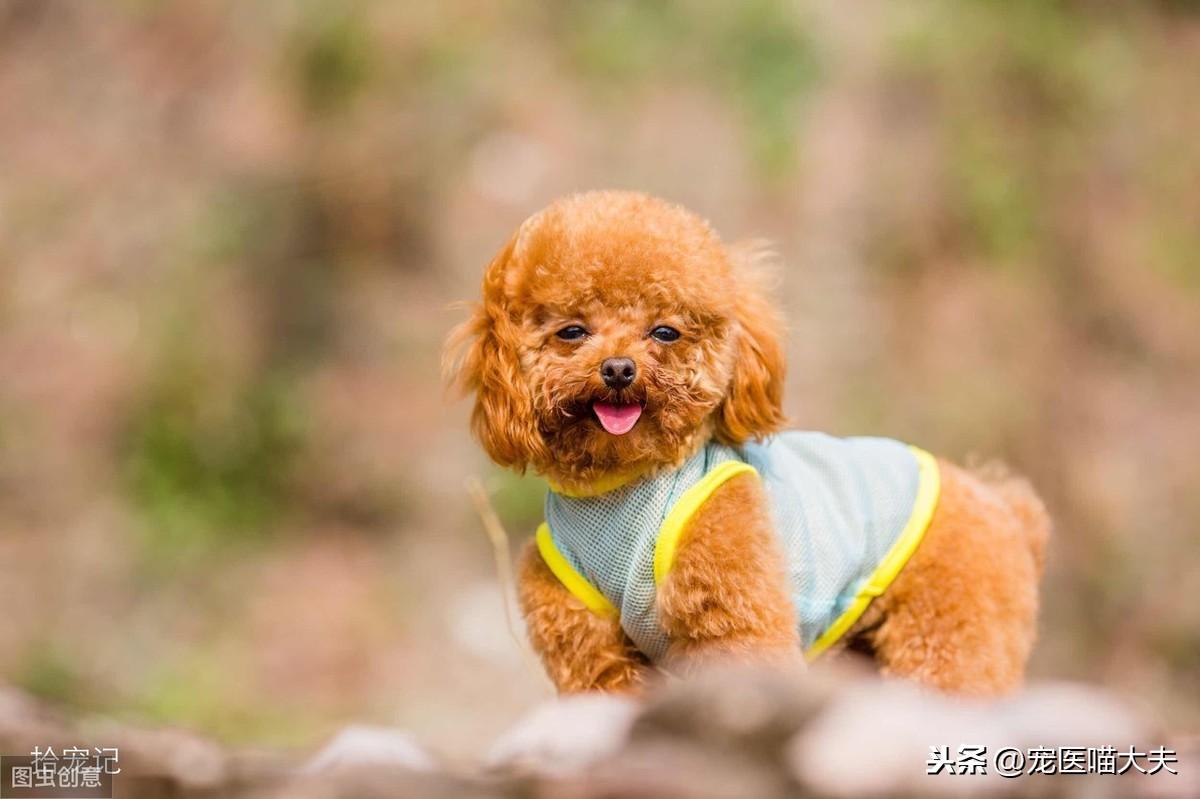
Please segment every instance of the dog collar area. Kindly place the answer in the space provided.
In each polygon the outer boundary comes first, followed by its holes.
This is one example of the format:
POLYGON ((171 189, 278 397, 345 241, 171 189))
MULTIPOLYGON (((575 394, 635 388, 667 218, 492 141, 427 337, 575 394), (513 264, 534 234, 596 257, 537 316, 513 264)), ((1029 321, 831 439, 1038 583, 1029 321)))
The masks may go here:
POLYGON ((587 485, 569 487, 544 476, 550 490, 557 494, 570 498, 582 498, 599 496, 626 486, 642 477, 645 473, 641 470, 628 473, 608 475, 587 485))

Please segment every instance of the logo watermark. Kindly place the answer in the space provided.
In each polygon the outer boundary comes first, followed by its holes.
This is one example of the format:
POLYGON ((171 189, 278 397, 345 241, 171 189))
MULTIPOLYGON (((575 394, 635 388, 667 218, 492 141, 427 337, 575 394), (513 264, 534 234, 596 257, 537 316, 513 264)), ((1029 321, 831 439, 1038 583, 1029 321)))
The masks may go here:
POLYGON ((1140 752, 1135 745, 1122 750, 1112 746, 1090 747, 1031 747, 1027 749, 1000 747, 989 757, 988 747, 979 745, 960 745, 953 751, 950 746, 931 745, 926 767, 926 775, 985 775, 992 773, 1008 778, 1039 774, 1077 775, 1098 774, 1120 775, 1133 772, 1149 775, 1163 773, 1177 775, 1178 756, 1176 751, 1162 746, 1140 752))
POLYGON ((57 751, 51 746, 35 747, 29 755, 0 755, 0 797, 7 799, 111 799, 113 795, 113 779, 120 771, 118 749, 114 747, 89 749, 75 746, 65 747, 57 751))

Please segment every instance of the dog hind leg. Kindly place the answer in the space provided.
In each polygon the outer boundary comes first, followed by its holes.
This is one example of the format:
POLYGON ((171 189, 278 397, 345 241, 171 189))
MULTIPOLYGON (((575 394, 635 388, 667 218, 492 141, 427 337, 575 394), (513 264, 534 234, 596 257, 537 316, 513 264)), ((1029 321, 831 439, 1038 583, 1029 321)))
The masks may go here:
POLYGON ((997 482, 941 461, 942 495, 922 544, 888 590, 875 603, 882 621, 870 636, 875 655, 883 674, 911 679, 952 694, 998 697, 1016 690, 1023 683, 1025 667, 1035 639, 1038 602, 1037 587, 1049 524, 1040 502, 1024 482, 1009 477, 997 482))

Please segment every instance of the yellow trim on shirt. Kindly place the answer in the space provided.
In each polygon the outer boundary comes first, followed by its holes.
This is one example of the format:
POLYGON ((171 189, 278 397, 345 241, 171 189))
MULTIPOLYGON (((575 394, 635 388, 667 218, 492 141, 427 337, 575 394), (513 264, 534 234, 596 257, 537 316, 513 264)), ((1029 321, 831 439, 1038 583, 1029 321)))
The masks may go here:
MULTIPOLYGON (((866 610, 872 601, 888 588, 919 546, 931 520, 940 495, 940 475, 936 459, 926 451, 910 446, 918 465, 918 487, 913 509, 903 531, 860 589, 851 603, 804 653, 808 660, 814 660, 841 639, 866 610)), ((673 566, 685 527, 699 509, 721 485, 740 473, 758 473, 751 465, 739 461, 726 461, 713 468, 683 494, 669 511, 660 529, 656 542, 653 567, 655 584, 661 584, 673 566)), ((575 569, 556 547, 547 523, 543 522, 537 530, 536 543, 543 560, 563 585, 590 610, 601 616, 618 617, 620 612, 606 597, 575 569)))
POLYGON ((725 461, 708 472, 696 483, 684 492, 669 511, 661 527, 656 541, 653 568, 655 585, 661 584, 672 567, 685 526, 699 509, 721 485, 738 474, 758 472, 750 465, 740 461, 725 461))
POLYGON ((615 617, 620 613, 603 594, 574 569, 570 563, 561 553, 556 546, 547 523, 543 522, 536 531, 536 544, 545 563, 568 591, 582 602, 588 609, 601 616, 615 617))
POLYGON ((804 654, 808 660, 813 660, 838 641, 864 613, 871 602, 888 588, 917 549, 929 525, 940 495, 940 475, 936 459, 926 451, 910 446, 918 464, 918 488, 913 510, 905 527, 895 542, 861 588, 850 605, 813 643, 804 654))
POLYGON ((635 481, 643 475, 643 470, 636 470, 632 472, 607 475, 582 488, 573 489, 549 479, 545 478, 551 490, 558 494, 571 498, 585 498, 598 496, 615 490, 635 481))

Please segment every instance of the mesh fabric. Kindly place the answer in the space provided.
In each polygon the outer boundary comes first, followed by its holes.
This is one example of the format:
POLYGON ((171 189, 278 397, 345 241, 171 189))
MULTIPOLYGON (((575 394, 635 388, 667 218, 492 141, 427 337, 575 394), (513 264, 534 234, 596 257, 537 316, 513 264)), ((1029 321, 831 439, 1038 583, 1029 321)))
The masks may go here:
POLYGON ((595 497, 567 497, 550 491, 545 502, 546 521, 557 549, 569 563, 619 610, 622 627, 636 646, 654 662, 664 657, 669 643, 657 616, 653 570, 655 547, 664 519, 683 493, 719 464, 733 459, 750 464, 758 472, 768 496, 775 531, 784 552, 803 645, 807 649, 849 605, 901 533, 912 514, 920 480, 917 459, 905 444, 887 438, 835 438, 821 433, 790 431, 736 450, 711 442, 676 470, 649 477, 595 497))

